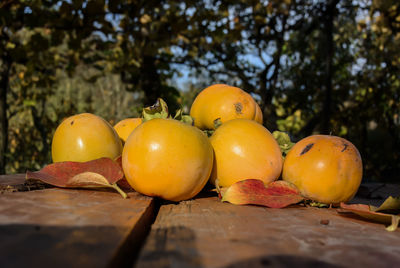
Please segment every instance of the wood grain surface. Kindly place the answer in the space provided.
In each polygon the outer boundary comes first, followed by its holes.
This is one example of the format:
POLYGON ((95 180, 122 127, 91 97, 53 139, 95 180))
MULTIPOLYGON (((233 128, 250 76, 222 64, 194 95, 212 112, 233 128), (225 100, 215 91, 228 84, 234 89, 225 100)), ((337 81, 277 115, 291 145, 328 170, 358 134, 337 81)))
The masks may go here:
MULTIPOLYGON (((206 267, 392 267, 396 267, 400 261, 400 230, 387 232, 383 225, 365 221, 352 214, 339 215, 335 209, 304 208, 300 206, 282 209, 272 209, 254 206, 238 206, 220 202, 214 193, 204 193, 192 200, 175 203, 164 203, 159 210, 157 201, 136 193, 129 193, 130 198, 125 200, 116 192, 52 188, 41 190, 40 186, 26 184, 24 174, 0 176, 0 253, 0 267, 206 267)), ((391 184, 363 184, 353 202, 379 205, 387 196, 400 196, 400 186, 391 184)))
POLYGON ((138 260, 137 267, 396 267, 400 262, 400 230, 389 232, 385 230, 384 225, 366 222, 355 216, 340 216, 335 209, 326 209, 298 207, 281 209, 272 209, 254 206, 237 206, 226 203, 222 203, 215 197, 208 197, 179 203, 161 206, 159 213, 138 260))
POLYGON ((129 193, 129 199, 123 199, 118 193, 103 191, 64 189, 51 189, 23 192, 4 193, 0 195, 0 267, 114 267, 131 266, 152 223, 155 211, 153 199, 134 193, 129 193))
POLYGON ((3 186, 10 186, 23 184, 25 181, 25 174, 13 174, 9 175, 0 175, 0 185, 3 186))

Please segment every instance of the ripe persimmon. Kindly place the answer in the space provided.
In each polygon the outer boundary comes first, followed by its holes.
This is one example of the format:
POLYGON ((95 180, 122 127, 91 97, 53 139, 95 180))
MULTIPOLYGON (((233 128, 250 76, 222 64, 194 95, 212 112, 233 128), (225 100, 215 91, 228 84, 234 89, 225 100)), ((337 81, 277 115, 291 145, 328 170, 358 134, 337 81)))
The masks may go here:
POLYGON ((211 182, 215 185, 218 178, 218 186, 227 187, 236 182, 247 179, 257 179, 261 180, 266 184, 277 179, 281 173, 283 161, 281 151, 277 142, 269 131, 263 126, 252 120, 246 119, 234 119, 225 123, 218 127, 210 138, 211 143, 213 147, 215 156, 211 182))
POLYGON ((57 128, 53 136, 52 143, 52 156, 53 162, 72 161, 83 162, 105 157, 114 159, 120 155, 122 151, 122 146, 121 141, 118 135, 110 124, 102 118, 93 114, 87 113, 82 113, 66 118, 57 128))
POLYGON ((126 141, 128 137, 135 128, 142 123, 142 118, 127 118, 118 122, 114 127, 114 128, 119 136, 124 142, 126 141))
POLYGON ((362 180, 362 162, 361 157, 356 147, 349 141, 340 137, 325 135, 312 135, 301 140, 294 145, 287 155, 284 162, 282 176, 283 179, 296 185, 304 197, 326 204, 334 204, 351 200, 356 193, 362 180))
POLYGON ((232 119, 241 118, 255 120, 262 123, 262 115, 261 110, 253 97, 242 89, 224 84, 217 84, 210 86, 200 92, 195 99, 191 107, 190 114, 194 119, 195 126, 201 129, 215 129, 214 122, 219 119, 222 124, 232 119))
POLYGON ((122 156, 122 164, 125 176, 132 188, 141 193, 150 196, 156 196, 167 200, 178 201, 189 199, 193 197, 200 192, 208 180, 212 169, 213 159, 213 152, 212 147, 207 137, 202 131, 197 128, 173 119, 166 119, 158 118, 144 122, 135 129, 128 138, 124 146, 122 156))
POLYGON ((254 120, 260 124, 263 124, 263 113, 259 105, 256 102, 256 112, 254 120))

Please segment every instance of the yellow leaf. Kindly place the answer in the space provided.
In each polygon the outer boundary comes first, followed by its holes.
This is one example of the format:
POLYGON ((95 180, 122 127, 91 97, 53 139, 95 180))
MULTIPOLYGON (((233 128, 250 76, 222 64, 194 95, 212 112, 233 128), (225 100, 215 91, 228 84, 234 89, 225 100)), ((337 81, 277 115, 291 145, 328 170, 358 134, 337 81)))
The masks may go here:
POLYGON ((150 22, 151 22, 151 17, 149 15, 145 14, 140 18, 140 22, 143 24, 146 24, 150 22))
POLYGON ((14 43, 8 42, 7 41, 6 48, 7 49, 14 49, 16 45, 14 43))

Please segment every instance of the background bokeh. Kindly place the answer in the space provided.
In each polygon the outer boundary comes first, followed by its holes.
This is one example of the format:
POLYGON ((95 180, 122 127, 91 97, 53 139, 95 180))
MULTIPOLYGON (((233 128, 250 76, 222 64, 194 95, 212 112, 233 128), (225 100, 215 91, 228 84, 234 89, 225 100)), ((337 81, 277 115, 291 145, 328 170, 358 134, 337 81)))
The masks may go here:
POLYGON ((38 169, 51 162, 51 139, 57 125, 67 116, 83 112, 91 112, 101 116, 113 124, 124 118, 139 116, 143 106, 153 104, 158 96, 166 100, 172 110, 182 107, 188 112, 193 99, 200 90, 214 83, 226 83, 240 87, 252 94, 262 107, 264 114, 264 125, 271 131, 278 129, 289 133, 295 141, 314 133, 321 133, 342 136, 353 142, 360 151, 364 162, 365 180, 395 181, 400 168, 400 2, 396 0, 320 0, 281 0, 259 1, 237 0, 190 0, 186 1, 164 0, 90 0, 1 0, 0 5, 0 174, 24 172, 28 169, 38 169))

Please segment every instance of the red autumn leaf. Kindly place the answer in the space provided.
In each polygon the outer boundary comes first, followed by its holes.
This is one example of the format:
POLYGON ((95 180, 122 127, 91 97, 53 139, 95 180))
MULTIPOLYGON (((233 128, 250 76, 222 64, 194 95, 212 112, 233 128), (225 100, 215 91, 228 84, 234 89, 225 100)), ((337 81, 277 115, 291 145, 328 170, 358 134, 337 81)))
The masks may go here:
POLYGON ((54 186, 66 188, 91 188, 108 187, 117 190, 126 199, 126 194, 118 187, 116 183, 123 178, 124 175, 122 170, 118 163, 109 158, 102 158, 86 162, 74 162, 70 161, 54 163, 46 166, 39 171, 34 172, 26 171, 26 179, 35 179, 54 186))
MULTIPOLYGON (((132 190, 133 189, 126 179, 124 175, 124 177, 122 179, 117 182, 118 186, 119 186, 124 189, 128 190, 132 190)), ((118 163, 122 170, 122 156, 118 156, 120 157, 117 157, 114 161, 118 163)))
POLYGON ((395 231, 399 225, 400 219, 400 215, 396 215, 379 212, 377 211, 388 210, 395 208, 398 208, 400 200, 397 198, 389 197, 380 207, 376 207, 368 205, 362 204, 348 204, 342 203, 340 204, 341 212, 351 212, 360 216, 366 219, 381 223, 390 225, 385 230, 391 231, 395 231))
POLYGON ((271 183, 266 187, 263 182, 264 181, 253 179, 240 181, 230 186, 223 195, 222 200, 238 205, 245 205, 247 204, 264 206, 272 208, 281 208, 289 206, 289 205, 298 203, 305 199, 294 185, 284 181, 276 181, 271 183))

